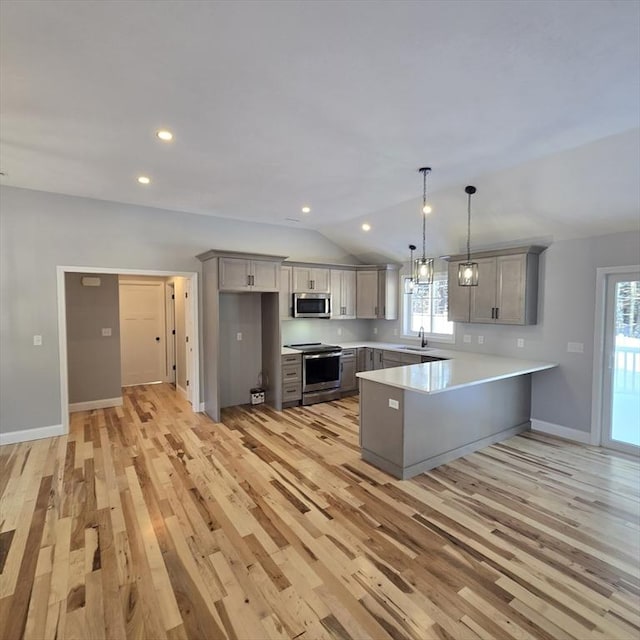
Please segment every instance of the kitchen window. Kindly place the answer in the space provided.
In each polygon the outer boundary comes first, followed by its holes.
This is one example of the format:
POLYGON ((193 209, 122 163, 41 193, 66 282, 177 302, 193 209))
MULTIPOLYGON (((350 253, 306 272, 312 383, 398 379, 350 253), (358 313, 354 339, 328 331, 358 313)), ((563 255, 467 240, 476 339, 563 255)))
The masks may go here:
MULTIPOLYGON (((416 337, 421 327, 424 328, 426 338, 435 342, 444 342, 451 343, 455 342, 453 322, 448 321, 448 276, 447 271, 434 273, 433 283, 429 285, 416 285, 411 295, 403 294, 403 336, 408 337, 416 337)), ((408 285, 409 276, 404 276, 403 285, 408 285)))

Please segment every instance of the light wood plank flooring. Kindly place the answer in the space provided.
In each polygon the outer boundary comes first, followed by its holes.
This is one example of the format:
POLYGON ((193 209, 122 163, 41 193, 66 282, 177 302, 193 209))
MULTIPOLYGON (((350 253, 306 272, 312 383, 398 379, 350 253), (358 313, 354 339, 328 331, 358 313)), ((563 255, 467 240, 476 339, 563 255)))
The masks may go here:
POLYGON ((397 481, 358 459, 357 398, 278 413, 266 407, 228 409, 221 425, 195 413, 166 384, 126 389, 124 407, 73 414, 70 436, 0 448, 0 639, 168 638, 307 639, 537 638, 635 640, 640 636, 639 592, 639 462, 616 453, 526 433, 408 481, 397 481))

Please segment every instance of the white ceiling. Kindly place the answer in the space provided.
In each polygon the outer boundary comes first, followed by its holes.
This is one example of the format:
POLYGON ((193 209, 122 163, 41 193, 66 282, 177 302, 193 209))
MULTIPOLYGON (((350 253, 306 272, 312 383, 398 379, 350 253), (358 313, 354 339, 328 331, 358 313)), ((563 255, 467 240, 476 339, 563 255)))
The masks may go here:
POLYGON ((0 156, 2 184, 212 215, 314 227, 356 255, 377 254, 399 259, 409 242, 420 244, 420 220, 416 215, 422 180, 415 169, 426 164, 434 167, 430 182, 435 209, 428 226, 434 252, 456 251, 462 246, 466 225, 465 184, 477 184, 474 238, 486 245, 542 237, 555 239, 638 227, 640 154, 640 3, 635 1, 365 1, 149 2, 141 0, 12 2, 0 2, 0 156), (176 140, 167 146, 153 136, 158 127, 171 128, 176 140), (135 181, 139 174, 151 175, 152 185, 143 188, 135 181), (375 228, 365 236, 358 228, 365 217, 375 228), (300 214, 301 205, 309 203, 313 213, 300 214))

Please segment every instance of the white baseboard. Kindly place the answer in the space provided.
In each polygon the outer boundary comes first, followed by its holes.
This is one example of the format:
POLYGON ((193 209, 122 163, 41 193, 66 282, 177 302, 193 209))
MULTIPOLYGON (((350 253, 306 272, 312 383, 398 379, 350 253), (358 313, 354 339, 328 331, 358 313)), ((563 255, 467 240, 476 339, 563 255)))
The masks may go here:
POLYGON ((64 428, 62 424, 7 432, 0 432, 0 445, 4 445, 17 443, 40 439, 65 435, 64 428))
POLYGON ((176 389, 178 392, 183 398, 189 400, 188 395, 186 390, 176 383, 176 389))
POLYGON ((122 396, 119 397, 102 399, 91 401, 69 404, 69 412, 72 413, 82 411, 106 408, 122 406, 123 402, 122 396))
POLYGON ((584 444, 591 444, 591 433, 589 432, 579 430, 535 419, 531 419, 531 430, 536 431, 550 435, 556 436, 584 444))
POLYGON ((200 413, 204 413, 205 411, 205 403, 203 402, 201 402, 199 406, 199 411, 200 413))

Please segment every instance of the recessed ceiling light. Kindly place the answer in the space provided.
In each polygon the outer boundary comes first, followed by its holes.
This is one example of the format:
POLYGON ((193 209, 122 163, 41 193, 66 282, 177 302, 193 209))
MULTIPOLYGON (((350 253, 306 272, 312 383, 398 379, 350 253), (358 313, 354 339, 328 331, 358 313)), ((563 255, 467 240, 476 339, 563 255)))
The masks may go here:
POLYGON ((142 175, 137 178, 137 181, 141 184, 146 185, 150 184, 151 181, 149 177, 145 176, 142 175))
POLYGON ((303 214, 304 213, 307 214, 311 212, 311 208, 308 206, 303 206, 301 210, 303 214))
POLYGON ((363 223, 361 227, 363 231, 368 231, 371 229, 371 225, 367 223, 363 223))
POLYGON ((156 135, 160 140, 165 141, 171 141, 173 139, 173 135, 170 131, 166 130, 157 130, 156 135))

